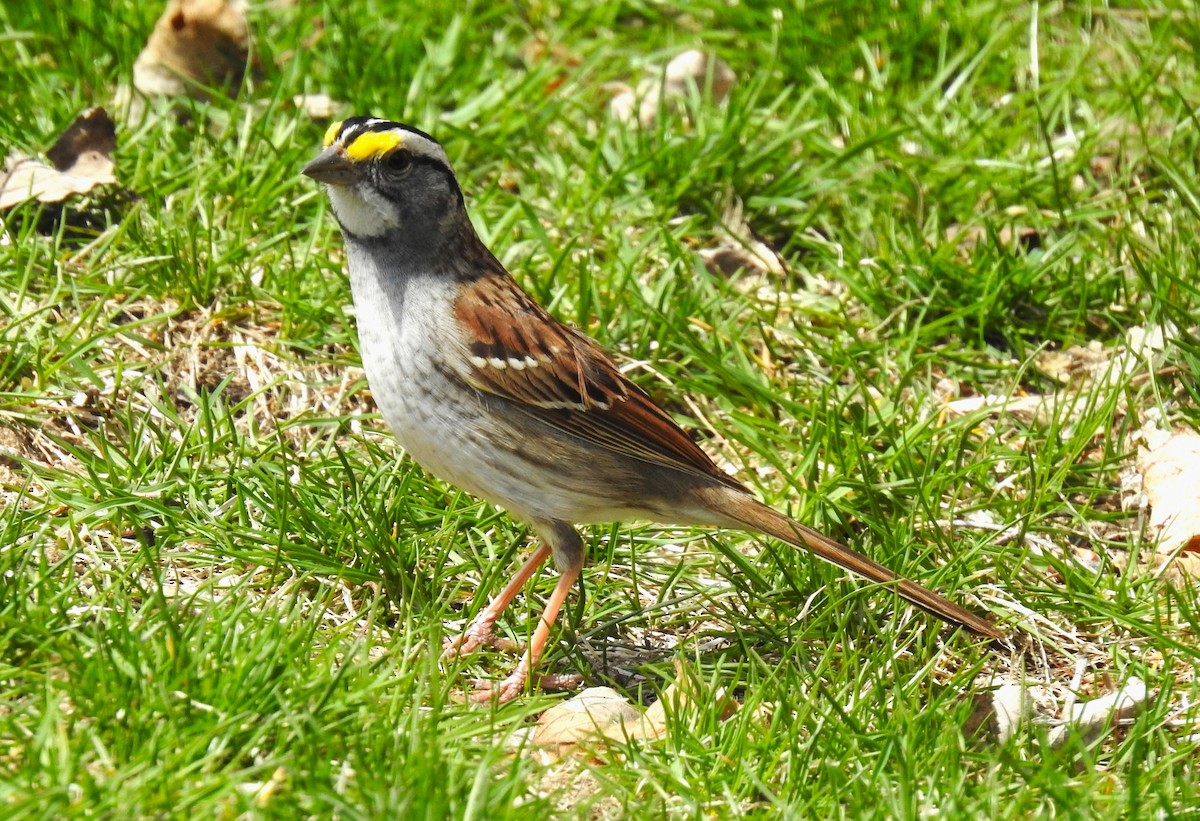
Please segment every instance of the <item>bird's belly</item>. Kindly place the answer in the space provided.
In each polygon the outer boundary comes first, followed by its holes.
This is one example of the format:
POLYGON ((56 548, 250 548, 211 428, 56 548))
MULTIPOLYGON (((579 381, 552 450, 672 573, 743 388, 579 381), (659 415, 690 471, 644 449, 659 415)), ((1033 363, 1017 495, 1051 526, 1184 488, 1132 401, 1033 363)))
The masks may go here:
POLYGON ((496 408, 497 401, 460 383, 448 383, 432 361, 407 361, 401 366, 364 361, 374 396, 399 445, 421 466, 438 478, 501 507, 523 520, 555 520, 579 523, 662 518, 651 511, 629 505, 629 486, 637 484, 637 477, 607 485, 595 483, 596 474, 612 479, 620 469, 599 469, 595 462, 603 456, 582 450, 569 437, 533 437, 496 408))
POLYGON ((483 488, 473 475, 478 472, 470 467, 482 460, 485 444, 475 432, 483 420, 466 395, 456 395, 436 386, 445 381, 430 363, 386 363, 385 367, 372 367, 364 361, 372 391, 383 415, 398 443, 421 466, 440 478, 482 495, 483 488))
POLYGON ((452 375, 454 370, 441 361, 437 339, 446 336, 444 306, 448 301, 432 291, 413 291, 401 296, 381 288, 379 278, 353 280, 363 363, 374 398, 399 444, 420 466, 437 477, 504 508, 523 520, 558 520, 579 523, 611 521, 634 518, 665 518, 629 496, 642 479, 628 459, 614 459, 574 438, 531 420, 496 398, 479 393, 452 375))
POLYGON ((491 498, 482 491, 491 483, 474 481, 469 465, 479 460, 479 445, 469 431, 478 424, 479 414, 463 396, 450 396, 452 382, 437 368, 438 338, 446 321, 445 308, 452 298, 449 289, 428 281, 419 285, 375 270, 373 260, 364 259, 358 267, 363 273, 351 276, 363 364, 375 402, 400 446, 426 470, 471 492, 491 498))

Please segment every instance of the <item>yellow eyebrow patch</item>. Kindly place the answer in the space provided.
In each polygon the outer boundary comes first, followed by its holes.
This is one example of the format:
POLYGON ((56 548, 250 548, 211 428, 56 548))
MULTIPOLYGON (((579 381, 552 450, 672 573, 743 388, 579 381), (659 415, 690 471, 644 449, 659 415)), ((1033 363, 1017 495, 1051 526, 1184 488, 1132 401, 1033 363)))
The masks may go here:
POLYGON ((333 144, 339 134, 344 121, 337 121, 332 123, 326 131, 323 138, 323 147, 326 148, 333 144))
POLYGON ((366 132, 355 138, 346 148, 347 157, 355 161, 362 161, 374 159, 390 153, 401 145, 404 141, 403 134, 397 131, 380 131, 378 132, 366 132))

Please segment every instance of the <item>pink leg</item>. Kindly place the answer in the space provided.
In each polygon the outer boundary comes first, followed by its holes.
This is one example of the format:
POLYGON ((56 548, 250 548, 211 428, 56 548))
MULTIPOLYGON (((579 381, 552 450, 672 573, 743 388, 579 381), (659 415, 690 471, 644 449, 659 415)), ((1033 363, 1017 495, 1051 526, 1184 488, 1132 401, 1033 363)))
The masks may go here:
POLYGON ((481 685, 472 696, 473 700, 484 703, 495 697, 500 704, 511 700, 520 694, 528 678, 530 672, 540 659, 551 630, 566 598, 579 576, 583 566, 583 556, 581 551, 577 560, 563 570, 548 602, 524 656, 512 674, 504 680, 494 685, 488 684, 481 685))
POLYGON ((445 663, 471 653, 490 640, 495 622, 538 569, 551 556, 552 550, 544 542, 528 559, 513 578, 476 618, 465 632, 456 637, 446 640, 440 662, 445 663))

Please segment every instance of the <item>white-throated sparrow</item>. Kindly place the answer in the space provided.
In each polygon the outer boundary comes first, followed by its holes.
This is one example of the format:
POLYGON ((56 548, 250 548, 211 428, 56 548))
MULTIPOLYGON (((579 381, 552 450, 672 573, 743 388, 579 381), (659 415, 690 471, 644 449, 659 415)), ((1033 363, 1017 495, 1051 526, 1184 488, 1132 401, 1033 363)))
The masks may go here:
POLYGON ((858 553, 765 506, 715 464, 644 391, 625 378, 593 340, 557 321, 525 294, 474 232, 446 153, 436 139, 412 127, 372 117, 353 117, 328 128, 322 153, 304 168, 304 173, 325 184, 344 235, 364 367, 377 403, 401 446, 430 473, 503 507, 533 527, 542 544, 463 635, 448 644, 446 656, 469 652, 489 638, 495 621, 541 564, 552 555, 561 575, 521 662, 508 678, 477 696, 507 701, 519 693, 543 650, 551 628, 584 563, 584 544, 572 525, 630 519, 753 530, 777 538, 884 586, 939 618, 995 640, 1004 636, 993 624, 858 553))

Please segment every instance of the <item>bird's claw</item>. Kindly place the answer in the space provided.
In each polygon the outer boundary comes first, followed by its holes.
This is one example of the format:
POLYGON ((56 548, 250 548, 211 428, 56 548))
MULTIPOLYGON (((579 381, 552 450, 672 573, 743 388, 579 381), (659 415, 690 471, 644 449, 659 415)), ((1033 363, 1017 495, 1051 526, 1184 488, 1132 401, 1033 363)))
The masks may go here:
POLYGON ((443 649, 438 662, 444 665, 459 658, 473 653, 483 645, 493 643, 493 625, 489 622, 476 622, 459 635, 448 638, 443 642, 443 649))
POLYGON ((498 704, 504 704, 518 697, 522 692, 528 676, 523 672, 519 670, 503 680, 498 682, 483 680, 473 680, 472 689, 469 695, 470 700, 477 703, 488 703, 494 701, 498 704))

